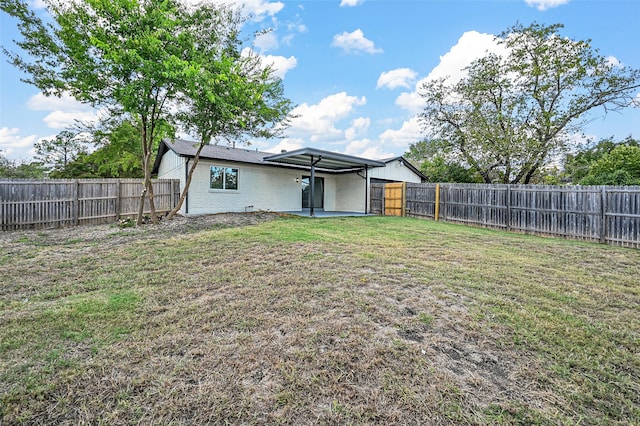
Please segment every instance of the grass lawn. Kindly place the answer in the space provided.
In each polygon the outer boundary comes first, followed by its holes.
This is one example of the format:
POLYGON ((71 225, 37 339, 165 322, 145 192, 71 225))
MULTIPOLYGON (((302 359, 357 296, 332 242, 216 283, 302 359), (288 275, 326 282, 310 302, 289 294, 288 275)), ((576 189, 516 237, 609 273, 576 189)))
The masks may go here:
POLYGON ((55 239, 56 231, 5 234, 0 241, 0 424, 171 424, 233 423, 250 424, 640 424, 640 250, 512 234, 407 218, 375 217, 314 219, 294 217, 279 217, 242 227, 210 226, 185 232, 156 232, 151 225, 139 234, 108 225, 98 237, 64 230, 64 238, 55 239))

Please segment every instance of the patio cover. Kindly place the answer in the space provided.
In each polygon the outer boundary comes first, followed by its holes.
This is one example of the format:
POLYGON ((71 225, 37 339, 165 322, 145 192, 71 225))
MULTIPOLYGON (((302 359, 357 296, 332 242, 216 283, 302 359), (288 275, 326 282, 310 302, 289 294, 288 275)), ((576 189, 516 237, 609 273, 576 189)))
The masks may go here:
POLYGON ((362 169, 368 166, 373 167, 384 167, 386 163, 378 161, 332 152, 311 148, 303 148, 296 150, 273 155, 264 158, 265 161, 269 161, 297 165, 308 166, 312 163, 319 168, 334 170, 339 170, 362 169))
MULTIPOLYGON (((325 169, 338 171, 342 170, 347 171, 364 169, 366 174, 369 167, 383 167, 387 164, 383 162, 342 154, 311 148, 304 148, 296 150, 266 157, 263 159, 266 161, 297 165, 310 167, 310 216, 314 217, 315 173, 315 167, 325 169)), ((367 180, 365 175, 365 194, 367 194, 367 180)), ((365 213, 367 213, 366 203, 365 199, 365 213)))

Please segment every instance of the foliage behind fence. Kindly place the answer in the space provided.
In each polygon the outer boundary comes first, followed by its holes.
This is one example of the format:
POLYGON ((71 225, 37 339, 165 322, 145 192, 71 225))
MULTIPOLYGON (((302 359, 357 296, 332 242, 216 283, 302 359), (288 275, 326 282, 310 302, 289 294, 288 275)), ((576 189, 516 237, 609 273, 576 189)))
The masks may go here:
MULTIPOLYGON (((406 216, 432 218, 452 222, 539 235, 549 235, 640 248, 640 186, 617 187, 611 186, 558 186, 459 184, 426 184, 406 183, 406 216), (440 197, 436 210, 436 192, 440 197)), ((381 215, 384 211, 384 184, 372 184, 371 195, 371 212, 381 215)))
MULTIPOLYGON (((21 229, 62 227, 89 224, 110 223, 125 217, 134 217, 137 213, 143 186, 142 179, 89 179, 85 180, 0 180, 0 231, 21 229)), ((166 213, 175 205, 179 196, 179 180, 153 180, 155 206, 158 213, 166 213)), ((146 214, 150 211, 147 199, 144 207, 146 214)))

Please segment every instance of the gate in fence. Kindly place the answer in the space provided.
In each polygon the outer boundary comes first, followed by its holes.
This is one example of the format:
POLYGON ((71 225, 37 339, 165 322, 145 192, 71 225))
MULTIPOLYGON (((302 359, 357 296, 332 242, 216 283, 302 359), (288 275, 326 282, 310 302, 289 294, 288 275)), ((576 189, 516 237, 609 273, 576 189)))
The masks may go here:
POLYGON ((405 216, 406 194, 406 183, 389 183, 384 185, 384 214, 392 216, 405 216))

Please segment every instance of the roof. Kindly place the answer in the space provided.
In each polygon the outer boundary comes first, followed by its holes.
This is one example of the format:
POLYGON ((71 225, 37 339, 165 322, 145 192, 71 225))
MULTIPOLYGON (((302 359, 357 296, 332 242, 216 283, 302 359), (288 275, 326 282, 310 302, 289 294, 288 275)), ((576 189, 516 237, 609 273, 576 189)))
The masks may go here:
MULTIPOLYGON (((373 167, 384 167, 386 163, 347 155, 310 148, 305 148, 298 150, 276 154, 243 148, 235 148, 219 145, 205 145, 200 154, 201 159, 221 160, 254 164, 306 169, 310 167, 311 156, 320 161, 316 164, 317 170, 322 171, 334 172, 358 169, 362 169, 366 166, 373 167)), ((179 156, 194 158, 200 143, 181 139, 170 141, 165 139, 161 141, 153 168, 153 173, 157 173, 162 157, 170 150, 179 156)))
POLYGON ((356 169, 364 167, 384 167, 386 163, 379 161, 371 160, 353 156, 342 154, 311 148, 303 148, 297 150, 269 156, 264 158, 265 161, 296 165, 301 166, 310 166, 312 162, 318 168, 334 170, 356 169))
MULTIPOLYGON (((204 146, 199 157, 202 159, 224 160, 258 164, 264 164, 263 158, 272 154, 255 150, 234 148, 228 146, 214 145, 209 144, 204 146)), ((156 173, 160 164, 161 159, 166 152, 170 150, 179 156, 194 158, 200 143, 178 139, 171 141, 163 139, 160 144, 152 172, 156 173)))

